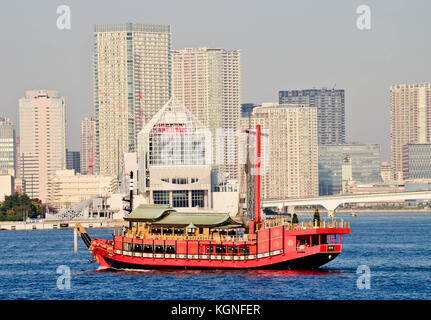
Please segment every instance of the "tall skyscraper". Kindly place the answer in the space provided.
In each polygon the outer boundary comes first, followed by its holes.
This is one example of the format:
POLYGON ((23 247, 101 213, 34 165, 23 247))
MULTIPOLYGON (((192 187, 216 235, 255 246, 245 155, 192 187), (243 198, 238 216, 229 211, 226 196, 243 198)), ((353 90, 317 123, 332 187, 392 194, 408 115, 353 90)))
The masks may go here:
POLYGON ((8 174, 16 177, 16 157, 15 130, 13 124, 9 118, 0 118, 0 174, 8 174))
POLYGON ((261 187, 263 199, 295 197, 309 197, 318 195, 318 155, 317 132, 317 108, 288 104, 264 104, 253 109, 251 119, 252 129, 257 124, 262 124, 262 132, 268 136, 262 139, 262 170, 261 187))
POLYGON ((80 161, 80 152, 78 151, 71 151, 67 149, 66 150, 66 169, 70 170, 74 169, 76 173, 80 173, 80 166, 81 168, 80 161))
POLYGON ((317 108, 318 134, 318 144, 340 144, 345 143, 345 97, 344 90, 341 90, 322 88, 317 89, 295 90, 279 91, 279 103, 300 104, 317 108))
POLYGON ((225 174, 228 179, 238 179, 238 142, 237 131, 239 127, 239 119, 241 110, 240 97, 240 54, 239 50, 210 49, 205 47, 199 48, 188 48, 172 52, 172 95, 194 114, 211 132, 213 137, 213 159, 221 174, 225 174))
POLYGON ((59 95, 58 91, 40 90, 27 91, 24 98, 19 99, 20 144, 21 152, 21 173, 23 182, 24 192, 32 198, 39 198, 42 202, 46 202, 48 198, 48 186, 50 178, 55 174, 56 170, 65 169, 66 165, 65 144, 65 99, 59 95))
POLYGON ((403 146, 407 144, 422 144, 431 143, 431 83, 426 84, 403 84, 391 85, 390 90, 391 116, 391 158, 395 176, 398 177, 403 177, 403 146))
POLYGON ((81 158, 80 160, 81 168, 80 172, 83 174, 93 174, 94 172, 95 163, 96 141, 96 122, 93 118, 87 117, 81 123, 81 152, 80 154, 81 158))
POLYGON ((94 32, 94 95, 97 147, 96 152, 96 168, 102 175, 119 174, 123 165, 123 153, 135 152, 137 135, 142 128, 169 99, 170 95, 171 62, 170 58, 171 36, 169 25, 158 25, 126 23, 121 24, 96 25, 94 32))

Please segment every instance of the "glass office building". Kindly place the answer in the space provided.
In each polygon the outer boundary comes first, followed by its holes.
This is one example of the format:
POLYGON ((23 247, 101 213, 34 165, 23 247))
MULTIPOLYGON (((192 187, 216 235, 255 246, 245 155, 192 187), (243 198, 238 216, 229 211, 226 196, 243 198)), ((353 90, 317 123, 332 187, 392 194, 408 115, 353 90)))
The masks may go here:
POLYGON ((318 167, 319 173, 319 195, 330 195, 339 194, 342 190, 342 166, 343 160, 346 156, 350 156, 352 164, 352 176, 353 180, 362 183, 381 182, 380 171, 380 164, 381 160, 380 153, 380 147, 376 144, 340 144, 338 145, 319 145, 318 167))
POLYGON ((407 144, 403 146, 403 179, 431 179, 431 144, 407 144))

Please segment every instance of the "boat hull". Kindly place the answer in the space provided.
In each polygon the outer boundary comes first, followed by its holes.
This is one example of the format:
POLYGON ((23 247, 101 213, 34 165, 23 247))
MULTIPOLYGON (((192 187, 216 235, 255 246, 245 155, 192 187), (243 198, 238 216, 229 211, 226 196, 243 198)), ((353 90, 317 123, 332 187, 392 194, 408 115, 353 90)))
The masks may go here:
POLYGON ((199 266, 187 265, 189 266, 181 265, 162 265, 144 264, 134 263, 116 260, 105 256, 104 259, 107 264, 107 268, 118 270, 132 269, 141 270, 178 269, 187 270, 215 270, 219 269, 232 270, 258 269, 267 270, 305 270, 316 269, 333 260, 340 253, 317 253, 311 255, 272 264, 260 266, 253 266, 250 262, 250 266, 239 266, 235 267, 223 266, 224 267, 216 266, 199 266))

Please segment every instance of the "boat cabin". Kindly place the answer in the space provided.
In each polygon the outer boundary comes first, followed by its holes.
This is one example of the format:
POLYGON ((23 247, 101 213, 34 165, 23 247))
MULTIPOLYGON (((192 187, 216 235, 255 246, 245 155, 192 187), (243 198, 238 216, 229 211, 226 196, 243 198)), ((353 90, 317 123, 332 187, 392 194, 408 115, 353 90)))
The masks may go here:
POLYGON ((221 238, 228 239, 243 235, 246 229, 241 222, 235 220, 227 213, 178 212, 170 206, 164 205, 140 205, 124 218, 130 223, 124 235, 129 238, 146 239, 158 239, 162 240, 179 239, 208 239, 221 238))

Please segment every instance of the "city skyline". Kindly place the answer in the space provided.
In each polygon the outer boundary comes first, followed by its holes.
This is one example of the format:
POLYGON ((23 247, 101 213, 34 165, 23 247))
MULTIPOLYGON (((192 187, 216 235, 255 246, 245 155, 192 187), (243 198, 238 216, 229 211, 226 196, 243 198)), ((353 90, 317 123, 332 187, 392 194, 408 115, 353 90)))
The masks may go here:
POLYGON ((193 2, 178 4, 169 1, 171 10, 165 10, 166 4, 143 4, 131 2, 121 6, 103 1, 104 9, 100 15, 101 3, 96 1, 91 3, 70 3, 72 18, 72 30, 57 30, 55 23, 57 2, 47 2, 43 4, 11 4, 8 13, 2 20, 4 24, 21 16, 23 27, 18 28, 14 35, 25 40, 19 45, 4 28, 1 32, 17 59, 5 59, 1 62, 4 72, 0 79, 6 93, 1 110, 3 117, 9 117, 14 123, 18 123, 17 101, 23 91, 35 89, 59 90, 68 100, 67 117, 67 147, 71 150, 79 150, 80 141, 79 135, 73 134, 84 117, 93 115, 92 72, 92 32, 95 24, 125 22, 166 23, 172 26, 173 49, 207 46, 242 50, 242 103, 252 102, 277 101, 277 91, 311 88, 315 87, 342 88, 346 94, 346 142, 377 143, 381 145, 382 160, 390 160, 390 112, 389 85, 400 83, 429 83, 430 67, 424 62, 430 51, 429 45, 418 40, 423 38, 428 20, 419 18, 430 6, 425 2, 418 2, 410 6, 403 2, 371 4, 373 21, 371 30, 361 31, 356 28, 356 4, 353 0, 329 4, 293 2, 289 4, 272 2, 278 6, 270 6, 252 3, 246 8, 239 3, 231 4, 229 12, 223 12, 225 25, 215 24, 214 18, 223 13, 220 8, 193 2), (27 47, 35 44, 40 50, 31 54, 25 51, 23 44, 27 47), (306 43, 308 38, 314 34, 312 47, 306 43), (192 15, 197 19, 190 23, 185 18, 192 15), (288 50, 291 43, 302 50, 288 50), (419 49, 409 52, 409 47, 414 44, 419 49), (310 49, 317 45, 321 47, 318 53, 310 49), (290 41, 273 41, 288 36, 290 41), (40 13, 29 17, 27 11, 40 13), (331 32, 331 37, 322 37, 326 32, 331 32), (253 25, 256 18, 263 24, 253 25), (326 66, 315 62, 325 60, 326 66), (40 34, 48 35, 41 41, 40 34), (400 59, 405 59, 406 63, 399 64, 400 59), (419 23, 407 23, 413 19, 419 23), (402 44, 398 41, 400 37, 404 39, 402 44))

